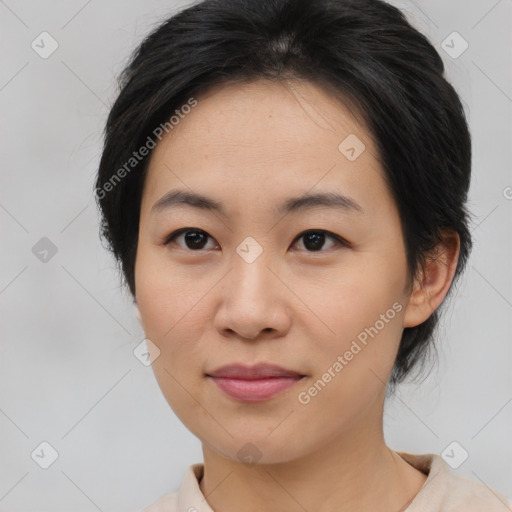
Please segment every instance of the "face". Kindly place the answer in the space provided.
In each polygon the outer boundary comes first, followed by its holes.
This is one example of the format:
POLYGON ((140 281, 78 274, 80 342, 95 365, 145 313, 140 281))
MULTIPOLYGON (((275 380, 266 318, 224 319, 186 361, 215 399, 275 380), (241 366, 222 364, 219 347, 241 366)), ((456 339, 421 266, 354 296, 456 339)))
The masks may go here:
POLYGON ((135 272, 136 297, 145 334, 160 351, 152 366, 163 394, 178 417, 208 448, 229 459, 239 460, 244 450, 254 450, 262 463, 287 462, 317 451, 381 421, 385 383, 391 373, 403 328, 403 318, 408 299, 406 256, 398 211, 387 187, 376 150, 368 132, 334 96, 307 82, 273 83, 261 80, 248 84, 223 85, 197 98, 197 105, 189 110, 153 150, 143 191, 135 272), (209 377, 225 365, 237 364, 251 367, 260 363, 274 364, 297 375, 248 382, 209 377), (204 196, 208 201, 185 201, 171 195, 177 191, 204 196))

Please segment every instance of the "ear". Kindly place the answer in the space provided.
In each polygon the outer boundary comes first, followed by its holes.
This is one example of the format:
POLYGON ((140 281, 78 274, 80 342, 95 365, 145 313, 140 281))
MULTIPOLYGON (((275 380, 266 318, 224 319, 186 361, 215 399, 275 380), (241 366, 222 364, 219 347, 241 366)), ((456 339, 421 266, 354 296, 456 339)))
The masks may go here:
POLYGON ((458 261, 460 249, 460 237, 455 231, 443 232, 443 239, 427 257, 425 263, 424 268, 420 269, 415 279, 410 297, 404 313, 403 322, 403 327, 414 327, 426 321, 430 316, 441 304, 449 290, 454 277, 458 261))

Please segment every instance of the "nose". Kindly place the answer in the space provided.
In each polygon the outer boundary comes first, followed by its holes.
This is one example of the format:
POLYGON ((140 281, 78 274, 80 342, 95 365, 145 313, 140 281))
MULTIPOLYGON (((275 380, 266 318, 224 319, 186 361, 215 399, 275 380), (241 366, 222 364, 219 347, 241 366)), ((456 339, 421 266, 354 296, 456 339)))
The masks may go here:
POLYGON ((222 336, 242 338, 246 340, 254 340, 262 338, 275 338, 284 336, 290 328, 291 320, 289 303, 290 293, 277 275, 276 271, 269 266, 267 261, 262 255, 250 264, 236 255, 231 270, 225 277, 219 287, 219 306, 214 317, 214 326, 222 336))

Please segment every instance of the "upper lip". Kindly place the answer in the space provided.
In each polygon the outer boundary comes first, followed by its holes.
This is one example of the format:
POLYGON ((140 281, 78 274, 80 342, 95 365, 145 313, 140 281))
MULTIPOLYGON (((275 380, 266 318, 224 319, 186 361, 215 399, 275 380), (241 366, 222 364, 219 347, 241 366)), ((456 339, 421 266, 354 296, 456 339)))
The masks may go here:
POLYGON ((273 364, 265 363, 250 366, 238 364, 225 365, 207 373, 207 376, 221 378, 233 378, 238 379, 251 380, 275 377, 300 377, 305 376, 298 372, 286 369, 273 364))

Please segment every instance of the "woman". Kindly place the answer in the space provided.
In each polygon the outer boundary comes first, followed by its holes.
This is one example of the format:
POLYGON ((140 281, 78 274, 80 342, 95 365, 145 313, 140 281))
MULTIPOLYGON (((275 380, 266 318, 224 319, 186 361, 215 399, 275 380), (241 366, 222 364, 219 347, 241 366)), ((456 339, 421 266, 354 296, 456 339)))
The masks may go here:
POLYGON ((96 192, 103 219, 102 232, 118 262, 139 310, 155 375, 166 400, 183 423, 202 443, 205 464, 189 466, 180 491, 160 498, 147 512, 256 510, 363 511, 502 511, 511 508, 505 497, 477 482, 454 475, 440 455, 393 452, 385 443, 382 426, 385 396, 426 361, 439 309, 463 270, 471 248, 466 205, 471 166, 471 141, 461 102, 443 75, 443 61, 427 39, 411 26, 397 9, 379 0, 205 0, 174 15, 145 39, 122 75, 121 90, 108 118, 96 192))

